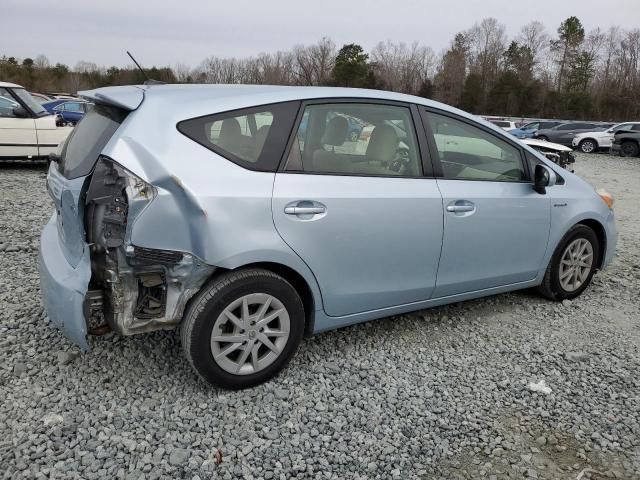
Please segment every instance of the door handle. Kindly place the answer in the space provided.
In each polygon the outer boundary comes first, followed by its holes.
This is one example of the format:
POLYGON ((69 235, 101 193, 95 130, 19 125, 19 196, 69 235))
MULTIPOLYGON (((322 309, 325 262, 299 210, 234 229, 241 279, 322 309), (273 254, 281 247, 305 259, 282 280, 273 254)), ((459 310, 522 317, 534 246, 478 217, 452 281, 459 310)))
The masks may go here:
POLYGON ((284 208, 284 213, 290 215, 320 214, 326 212, 325 206, 288 206, 284 208))
POLYGON ((447 207, 447 211, 450 212, 470 212, 474 210, 476 206, 472 205, 448 205, 447 207))

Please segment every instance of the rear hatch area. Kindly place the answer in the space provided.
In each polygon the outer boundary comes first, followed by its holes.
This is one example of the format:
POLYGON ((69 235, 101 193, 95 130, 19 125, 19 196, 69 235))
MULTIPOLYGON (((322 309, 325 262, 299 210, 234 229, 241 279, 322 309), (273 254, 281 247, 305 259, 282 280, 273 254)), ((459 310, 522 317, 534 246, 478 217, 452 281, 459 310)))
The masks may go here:
POLYGON ((113 105, 97 104, 75 128, 62 147, 61 154, 50 163, 47 179, 47 190, 54 202, 55 210, 42 232, 39 256, 40 285, 43 302, 49 318, 71 340, 83 349, 89 349, 86 337, 88 328, 86 319, 88 315, 86 297, 91 275, 91 261, 90 248, 85 230, 85 195, 90 183, 90 179, 101 152, 129 113, 126 109, 113 105))

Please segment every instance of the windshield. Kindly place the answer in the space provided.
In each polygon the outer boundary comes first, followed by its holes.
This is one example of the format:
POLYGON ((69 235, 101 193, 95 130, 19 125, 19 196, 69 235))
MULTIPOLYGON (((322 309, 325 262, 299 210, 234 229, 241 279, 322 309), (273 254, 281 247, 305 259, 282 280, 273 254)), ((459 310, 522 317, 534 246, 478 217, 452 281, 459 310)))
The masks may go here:
POLYGON ((21 88, 17 88, 12 90, 16 96, 17 95, 24 104, 37 115, 42 115, 48 113, 41 104, 34 99, 29 92, 21 88))

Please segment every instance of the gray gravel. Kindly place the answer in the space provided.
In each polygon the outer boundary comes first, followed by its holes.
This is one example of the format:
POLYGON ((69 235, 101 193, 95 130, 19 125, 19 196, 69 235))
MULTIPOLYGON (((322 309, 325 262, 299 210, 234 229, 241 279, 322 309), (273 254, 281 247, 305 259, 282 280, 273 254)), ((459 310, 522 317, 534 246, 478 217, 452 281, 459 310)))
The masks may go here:
POLYGON ((607 188, 616 196, 620 233, 618 254, 611 268, 595 277, 594 284, 581 298, 556 305, 529 292, 513 293, 359 325, 307 339, 291 365, 278 379, 255 389, 233 393, 217 390, 201 382, 182 356, 176 331, 126 338, 108 336, 92 339, 93 351, 82 355, 48 324, 38 296, 36 256, 39 231, 52 209, 44 190, 44 169, 0 166, 0 473, 6 478, 127 478, 223 478, 457 479, 478 478, 640 478, 640 176, 640 159, 622 159, 605 155, 578 155, 576 171, 593 183, 607 188), (530 386, 544 381, 551 393, 533 392, 530 386))

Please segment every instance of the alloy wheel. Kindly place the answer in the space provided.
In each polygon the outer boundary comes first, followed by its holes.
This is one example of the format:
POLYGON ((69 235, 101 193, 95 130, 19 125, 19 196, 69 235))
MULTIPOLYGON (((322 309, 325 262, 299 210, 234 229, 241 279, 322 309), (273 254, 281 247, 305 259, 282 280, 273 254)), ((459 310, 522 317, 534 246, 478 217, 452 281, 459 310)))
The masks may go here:
POLYGON ((565 249, 561 258, 559 269, 559 277, 560 283, 563 289, 568 292, 573 292, 577 290, 582 286, 589 276, 593 263, 593 247, 590 241, 584 238, 578 238, 570 243, 565 249))
POLYGON ((272 295, 261 293, 252 293, 241 297, 230 303, 217 318, 213 327, 210 340, 211 350, 214 360, 223 370, 236 375, 247 375, 256 373, 264 369, 275 361, 285 348, 290 334, 290 320, 289 315, 282 302, 272 295))
POLYGON ((589 140, 586 140, 582 142, 580 146, 583 153, 591 153, 595 150, 595 146, 593 142, 589 140))

